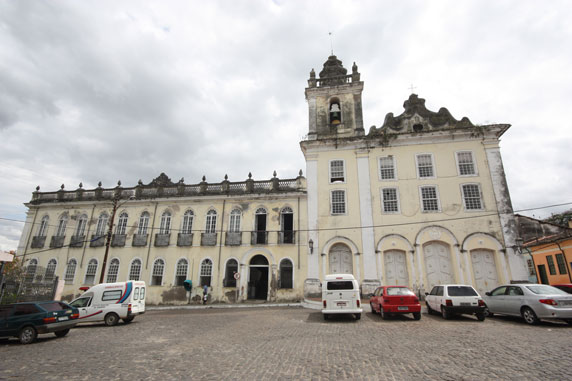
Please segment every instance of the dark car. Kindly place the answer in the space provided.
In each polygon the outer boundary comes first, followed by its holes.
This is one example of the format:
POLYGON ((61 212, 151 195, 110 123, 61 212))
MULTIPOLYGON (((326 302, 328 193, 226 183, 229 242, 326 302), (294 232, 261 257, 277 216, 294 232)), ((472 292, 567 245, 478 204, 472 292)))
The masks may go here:
POLYGON ((570 283, 568 284, 560 284, 552 285, 552 286, 557 288, 570 294, 572 294, 572 284, 570 283))
POLYGON ((18 303, 6 305, 0 305, 0 337, 17 337, 22 344, 27 344, 31 343, 36 339, 38 334, 53 333, 58 337, 63 337, 78 323, 79 313, 78 309, 60 301, 45 301, 43 302, 32 302, 18 303))

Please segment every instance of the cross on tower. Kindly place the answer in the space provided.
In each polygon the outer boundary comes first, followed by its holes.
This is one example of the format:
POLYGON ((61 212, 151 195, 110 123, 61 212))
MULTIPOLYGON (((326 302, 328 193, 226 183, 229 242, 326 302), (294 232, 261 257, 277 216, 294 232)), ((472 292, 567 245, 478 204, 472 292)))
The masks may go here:
POLYGON ((333 47, 332 36, 332 32, 328 32, 328 33, 330 37, 331 51, 331 55, 333 55, 333 47))
POLYGON ((414 92, 412 91, 418 87, 415 87, 411 84, 409 88, 411 92, 412 93, 414 92))

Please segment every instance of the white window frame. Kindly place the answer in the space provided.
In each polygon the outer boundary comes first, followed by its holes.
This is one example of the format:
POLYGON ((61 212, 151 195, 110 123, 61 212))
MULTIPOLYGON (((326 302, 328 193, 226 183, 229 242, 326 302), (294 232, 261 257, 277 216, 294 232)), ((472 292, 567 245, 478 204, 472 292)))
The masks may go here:
POLYGON ((93 258, 88 261, 88 265, 86 266, 86 270, 84 278, 84 283, 82 284, 96 284, 96 280, 97 272, 99 265, 99 263, 97 259, 95 258, 93 258), (87 279, 88 275, 92 276, 91 275, 90 269, 94 267, 90 267, 90 266, 94 261, 95 263, 95 269, 93 272, 93 283, 87 283, 87 279))
POLYGON ((48 278, 48 275, 51 275, 52 278, 55 277, 56 272, 57 268, 58 262, 56 258, 51 258, 46 266, 46 268, 44 276, 45 279, 48 278), (53 270, 51 274, 47 274, 50 269, 51 264, 53 264, 53 270))
POLYGON ((184 212, 183 219, 181 229, 181 233, 184 234, 191 234, 192 232, 192 227, 194 220, 194 212, 190 209, 184 212))
POLYGON ((67 227, 67 222, 68 218, 66 216, 62 216, 58 221, 58 225, 56 233, 57 238, 58 237, 65 236, 65 232, 67 227))
POLYGON ((342 184, 346 183, 346 169, 345 160, 341 159, 333 159, 328 161, 328 167, 329 183, 332 184, 342 184), (332 163, 338 161, 342 162, 343 168, 343 179, 342 181, 336 180, 337 181, 332 181, 332 163))
POLYGON ((206 216, 205 227, 205 233, 209 234, 213 234, 216 233, 217 216, 218 214, 215 209, 211 209, 207 212, 206 216))
POLYGON ((380 189, 381 208, 382 214, 401 214, 400 203, 399 188, 397 187, 384 187, 380 189), (387 189, 391 189, 395 190, 396 194, 396 200, 387 200, 390 201, 396 201, 397 203, 397 211, 386 211, 384 202, 386 201, 384 197, 384 193, 383 191, 387 189))
POLYGON ((241 223, 242 211, 238 208, 234 208, 231 212, 229 216, 229 224, 228 231, 232 233, 239 233, 241 228, 241 223))
POLYGON ((107 269, 106 279, 106 283, 113 283, 117 282, 120 267, 120 263, 121 263, 120 259, 116 257, 115 257, 110 260, 109 265, 107 269), (113 261, 117 261, 117 268, 112 267, 113 261), (110 278, 110 274, 115 277, 112 281, 110 278))
POLYGON ((115 234, 120 235, 125 235, 126 233, 127 224, 129 216, 127 212, 122 212, 119 217, 118 222, 116 229, 115 234))
POLYGON ((417 178, 422 180, 427 179, 434 179, 437 177, 436 170, 435 159, 433 153, 419 153, 415 155, 415 169, 417 178), (419 156, 430 156, 431 160, 432 176, 428 176, 422 177, 420 176, 419 165, 419 156))
POLYGON ((104 212, 99 215, 95 232, 95 236, 104 236, 106 233, 109 221, 109 217, 107 213, 104 212))
POLYGON ((75 275, 77 268, 77 260, 74 258, 70 258, 66 266, 66 270, 64 275, 64 279, 65 283, 69 284, 73 284, 75 279, 75 275), (73 272, 70 271, 70 264, 73 260, 73 272))
POLYGON ((78 218, 77 223, 75 235, 77 237, 81 237, 85 235, 86 228, 87 224, 87 219, 88 219, 87 215, 83 214, 78 218))
POLYGON ((149 281, 149 285, 154 286, 162 286, 164 283, 164 277, 166 265, 166 261, 162 258, 156 258, 153 263, 149 281), (153 279, 156 275, 161 277, 161 282, 158 284, 154 284, 153 279), (157 265, 160 260, 163 264, 157 265))
POLYGON ((463 177, 471 177, 478 176, 478 171, 477 164, 475 158, 474 152, 470 150, 463 150, 459 151, 456 151, 455 154, 456 164, 458 175, 458 176, 463 177), (464 153, 470 153, 474 172, 473 174, 461 174, 460 162, 459 159, 459 154, 463 154, 464 153))
POLYGON ((460 190, 464 209, 466 212, 483 211, 484 209, 484 205, 483 196, 481 188, 481 185, 478 183, 462 183, 464 184, 460 184, 460 190), (480 208, 478 209, 468 209, 467 206, 464 190, 464 186, 476 186, 478 190, 479 196, 480 208))
POLYGON ((204 259, 200 262, 199 273, 199 285, 202 285, 202 277, 208 277, 211 279, 209 280, 210 286, 208 287, 212 287, 213 283, 213 263, 212 259, 207 257, 208 258, 202 258, 204 259), (207 262, 208 260, 209 264, 207 266, 207 262))
POLYGON ((137 232, 138 235, 147 235, 149 226, 150 215, 147 211, 143 211, 145 212, 142 212, 139 218, 139 222, 137 232))
POLYGON ((378 157, 377 163, 378 161, 378 179, 381 181, 397 181, 397 170, 396 157, 393 155, 386 155, 388 156, 384 156, 378 157), (390 158, 392 159, 393 167, 393 173, 394 177, 389 179, 384 179, 382 176, 382 172, 381 174, 382 168, 381 163, 382 159, 387 159, 385 158, 390 158))
POLYGON ((171 229, 171 224, 172 216, 169 210, 162 213, 160 224, 159 234, 169 234, 171 229))
MULTIPOLYGON (((188 279, 189 264, 189 260, 186 258, 179 258, 176 263, 175 270, 175 272, 173 280, 173 286, 177 286, 177 277, 180 276, 184 276, 185 279, 183 281, 188 279), (184 273, 178 270, 184 266, 180 264, 184 262, 185 269, 184 273)), ((181 286, 184 284, 182 284, 178 286, 181 286)))
POLYGON ((141 279, 142 265, 143 261, 139 258, 133 258, 131 261, 129 266, 128 279, 129 280, 139 281, 141 279), (137 279, 132 279, 133 267, 133 266, 136 261, 140 262, 139 263, 139 266, 138 275, 137 279))
POLYGON ((420 209, 422 213, 440 213, 441 211, 441 206, 440 199, 439 190, 437 185, 433 185, 427 184, 428 185, 423 185, 419 186, 419 191, 420 209), (423 188, 431 188, 431 187, 435 189, 436 198, 437 202, 437 206, 438 210, 424 210, 422 191, 423 188))
POLYGON ((345 189, 334 189, 330 191, 330 214, 335 216, 338 215, 347 215, 348 211, 347 202, 347 193, 345 189), (341 192, 339 191, 343 192, 344 196, 344 212, 342 213, 334 213, 333 206, 334 206, 333 197, 334 192, 341 192))
POLYGON ((40 223, 40 225, 37 234, 38 237, 46 237, 47 235, 47 231, 49 223, 49 216, 47 215, 45 215, 42 219, 40 223))

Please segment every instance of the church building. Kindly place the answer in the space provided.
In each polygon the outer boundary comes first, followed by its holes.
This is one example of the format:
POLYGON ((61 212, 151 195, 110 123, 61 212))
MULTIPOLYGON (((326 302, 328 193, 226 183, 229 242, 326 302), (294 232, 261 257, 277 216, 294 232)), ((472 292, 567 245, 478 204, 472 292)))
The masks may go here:
POLYGON ((457 121, 445 107, 431 112, 415 93, 409 96, 400 115, 386 114, 382 127, 364 130, 362 107, 363 82, 355 62, 349 75, 337 56, 329 56, 318 76, 312 69, 306 90, 309 113, 308 136, 300 145, 306 160, 306 174, 279 180, 275 172, 270 180, 256 181, 250 176, 243 182, 206 183, 186 184, 183 179, 173 183, 164 173, 149 183, 123 188, 120 183, 115 188, 75 189, 33 193, 18 251, 29 271, 58 276, 66 282, 64 296, 77 295, 79 287, 96 283, 136 279, 148 282, 148 303, 181 304, 199 301, 203 285, 208 285, 210 302, 293 301, 320 295, 321 281, 327 273, 351 273, 358 279, 364 296, 380 285, 406 285, 421 295, 439 283, 473 284, 482 294, 502 283, 527 279, 526 263, 516 250, 517 232, 498 142, 510 124, 474 125, 467 117, 457 121), (182 286, 184 280, 192 280, 193 290, 188 294, 182 286))

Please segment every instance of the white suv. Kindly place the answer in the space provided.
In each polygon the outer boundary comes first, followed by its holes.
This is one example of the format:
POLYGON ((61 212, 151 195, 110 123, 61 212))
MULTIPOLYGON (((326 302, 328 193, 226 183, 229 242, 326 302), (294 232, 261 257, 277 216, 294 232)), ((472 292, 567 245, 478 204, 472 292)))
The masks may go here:
POLYGON ((479 321, 485 321, 485 304, 483 300, 476 290, 470 285, 453 285, 440 285, 434 286, 430 293, 426 293, 426 302, 428 314, 441 313, 444 319, 448 319, 454 314, 475 314, 479 321))

